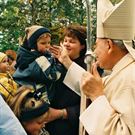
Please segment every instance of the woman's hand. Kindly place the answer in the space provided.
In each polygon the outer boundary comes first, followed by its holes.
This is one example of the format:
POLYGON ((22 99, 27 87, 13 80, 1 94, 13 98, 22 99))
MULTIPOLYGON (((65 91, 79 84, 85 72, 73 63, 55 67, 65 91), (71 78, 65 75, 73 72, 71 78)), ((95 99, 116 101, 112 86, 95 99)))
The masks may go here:
POLYGON ((44 118, 44 121, 47 123, 53 121, 57 119, 66 119, 67 117, 67 113, 66 109, 59 109, 49 108, 48 114, 47 117, 44 118))
POLYGON ((54 56, 56 58, 68 69, 72 63, 72 61, 68 55, 68 53, 66 49, 63 45, 61 46, 53 45, 50 49, 50 50, 54 56))

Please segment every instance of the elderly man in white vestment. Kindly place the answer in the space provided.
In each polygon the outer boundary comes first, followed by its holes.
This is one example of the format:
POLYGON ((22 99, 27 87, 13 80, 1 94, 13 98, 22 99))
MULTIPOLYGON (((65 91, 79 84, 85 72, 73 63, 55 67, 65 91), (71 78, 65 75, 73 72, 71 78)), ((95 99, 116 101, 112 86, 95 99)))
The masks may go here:
POLYGON ((134 40, 135 36, 135 0, 122 0, 121 2, 114 6, 112 4, 109 0, 98 0, 97 11, 97 38, 94 52, 97 58, 97 62, 93 64, 91 73, 85 71, 80 67, 69 59, 64 48, 63 47, 63 51, 59 57, 59 59, 68 69, 67 75, 64 80, 64 83, 78 94, 80 95, 80 88, 88 98, 89 98, 93 101, 85 111, 81 114, 80 119, 85 128, 89 135, 135 135, 135 48, 135 44, 134 40), (109 70, 113 70, 111 74, 102 79, 99 75, 97 71, 97 64, 102 68, 109 70), (79 78, 83 78, 80 81, 79 78))

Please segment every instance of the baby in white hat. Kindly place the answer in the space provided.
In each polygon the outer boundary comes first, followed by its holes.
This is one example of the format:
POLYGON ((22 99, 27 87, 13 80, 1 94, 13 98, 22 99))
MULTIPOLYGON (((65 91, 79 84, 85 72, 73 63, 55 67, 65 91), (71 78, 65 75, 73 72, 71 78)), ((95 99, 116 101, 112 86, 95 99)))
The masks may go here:
POLYGON ((16 70, 14 74, 13 75, 14 80, 19 84, 22 85, 32 85, 35 90, 38 90, 42 92, 47 94, 50 100, 53 98, 54 90, 52 86, 53 85, 55 81, 59 80, 61 78, 61 74, 64 74, 66 70, 65 70, 64 66, 57 61, 50 52, 49 50, 50 46, 51 38, 50 30, 49 29, 42 26, 34 25, 33 26, 26 28, 26 34, 23 41, 23 44, 19 47, 18 52, 16 64, 16 70))
POLYGON ((0 93, 8 104, 12 99, 17 90, 17 83, 15 83, 12 77, 9 72, 10 68, 8 61, 8 58, 6 54, 1 52, 0 53, 0 93))

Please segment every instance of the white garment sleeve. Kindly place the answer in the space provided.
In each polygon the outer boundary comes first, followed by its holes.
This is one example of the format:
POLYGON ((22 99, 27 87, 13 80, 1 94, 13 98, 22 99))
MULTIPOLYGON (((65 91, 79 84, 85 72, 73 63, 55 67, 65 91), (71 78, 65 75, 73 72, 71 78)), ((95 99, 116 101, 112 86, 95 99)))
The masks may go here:
MULTIPOLYGON (((90 135, 97 135, 97 131, 98 131, 104 127, 107 119, 106 118, 110 117, 114 111, 112 107, 110 105, 108 101, 105 96, 99 96, 98 98, 91 103, 91 105, 89 105, 89 107, 81 114, 80 119, 81 123, 85 126, 84 127, 88 133, 90 135), (102 125, 98 124, 101 122, 102 122, 102 125)), ((100 134, 102 134, 101 131, 100 134)))
POLYGON ((79 95, 80 95, 80 83, 82 74, 86 71, 85 70, 77 64, 73 62, 69 68, 63 82, 64 82, 65 86, 66 85, 72 90, 79 95))

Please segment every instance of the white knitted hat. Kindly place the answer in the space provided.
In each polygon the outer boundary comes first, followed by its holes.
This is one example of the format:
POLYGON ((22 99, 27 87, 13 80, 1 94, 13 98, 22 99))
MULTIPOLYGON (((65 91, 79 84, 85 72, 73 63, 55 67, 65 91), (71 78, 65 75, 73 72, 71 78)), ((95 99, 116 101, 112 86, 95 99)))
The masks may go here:
POLYGON ((7 55, 4 53, 0 52, 0 62, 2 62, 2 61, 7 55))
POLYGON ((28 33, 27 38, 28 40, 32 35, 32 34, 38 30, 39 29, 44 27, 42 26, 35 25, 25 28, 25 31, 28 33))

